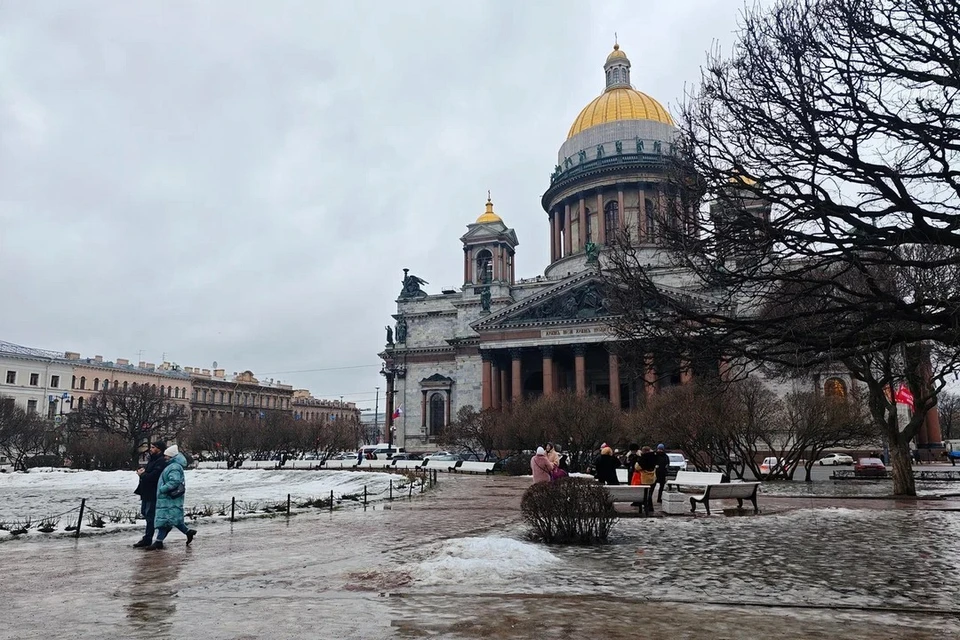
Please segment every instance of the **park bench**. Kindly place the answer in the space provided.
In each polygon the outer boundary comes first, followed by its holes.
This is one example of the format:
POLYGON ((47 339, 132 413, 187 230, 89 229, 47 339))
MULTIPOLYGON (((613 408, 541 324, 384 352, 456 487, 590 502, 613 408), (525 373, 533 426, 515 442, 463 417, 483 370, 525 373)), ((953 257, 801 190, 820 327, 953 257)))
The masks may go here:
POLYGON ((452 470, 453 472, 482 473, 488 474, 493 472, 495 463, 493 462, 465 461, 458 461, 452 470))
POLYGON ((420 468, 425 464, 425 460, 394 460, 393 463, 394 468, 399 469, 416 469, 420 468))
POLYGON ((706 486, 702 495, 690 496, 691 512, 695 512, 697 502, 702 503, 710 516, 710 500, 715 499, 737 499, 738 507, 742 509, 744 499, 750 500, 754 508, 754 514, 759 513, 757 498, 757 494, 760 484, 759 482, 738 482, 736 483, 710 484, 706 486))
POLYGON ((714 472, 702 472, 678 471, 677 476, 674 480, 667 482, 667 488, 675 490, 682 486, 699 487, 722 484, 723 478, 723 474, 714 472))
POLYGON ((427 460, 423 467, 424 468, 433 470, 452 471, 457 464, 462 461, 456 460, 434 460, 427 460))
POLYGON ((366 459, 356 466, 357 469, 376 469, 380 470, 390 468, 393 466, 393 461, 384 459, 366 459))
POLYGON ((649 485, 631 485, 624 484, 620 485, 606 485, 604 486, 614 503, 621 503, 625 502, 639 505, 639 510, 641 514, 645 514, 645 506, 648 500, 648 494, 651 489, 649 485))
POLYGON ((356 467, 357 463, 356 459, 349 459, 345 460, 326 460, 321 468, 329 470, 350 469, 356 467))

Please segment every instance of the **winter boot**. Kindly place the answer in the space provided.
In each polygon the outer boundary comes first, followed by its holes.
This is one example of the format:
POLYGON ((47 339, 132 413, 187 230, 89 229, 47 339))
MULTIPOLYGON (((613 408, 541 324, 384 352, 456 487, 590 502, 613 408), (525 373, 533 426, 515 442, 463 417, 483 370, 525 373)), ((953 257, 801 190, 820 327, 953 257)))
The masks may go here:
POLYGON ((141 540, 134 544, 133 547, 138 548, 147 548, 151 546, 152 544, 153 543, 149 540, 145 539, 141 539, 141 540))
POLYGON ((148 547, 149 550, 162 550, 164 549, 164 545, 162 541, 157 541, 148 547))
POLYGON ((197 531, 189 528, 186 534, 186 545, 189 545, 188 546, 192 543, 193 539, 197 534, 197 531))

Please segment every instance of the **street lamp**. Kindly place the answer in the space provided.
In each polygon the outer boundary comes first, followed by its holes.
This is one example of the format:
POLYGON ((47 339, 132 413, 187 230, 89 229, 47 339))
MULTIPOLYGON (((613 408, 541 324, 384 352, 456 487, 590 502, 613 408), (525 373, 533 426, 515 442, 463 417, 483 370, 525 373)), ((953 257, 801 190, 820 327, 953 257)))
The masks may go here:
POLYGON ((405 364, 396 364, 392 361, 385 361, 382 366, 380 374, 385 376, 386 380, 386 403, 385 412, 388 447, 392 447, 395 428, 393 423, 395 410, 394 411, 395 395, 398 391, 395 388, 395 378, 405 378, 407 371, 405 364))

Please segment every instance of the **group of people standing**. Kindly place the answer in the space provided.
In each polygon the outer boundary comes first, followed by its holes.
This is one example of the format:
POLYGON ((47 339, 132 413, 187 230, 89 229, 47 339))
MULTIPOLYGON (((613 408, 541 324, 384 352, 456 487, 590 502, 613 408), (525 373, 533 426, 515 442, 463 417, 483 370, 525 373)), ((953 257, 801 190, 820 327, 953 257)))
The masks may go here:
POLYGON ((186 535, 186 545, 191 544, 198 531, 186 527, 184 520, 184 498, 186 489, 184 471, 187 461, 176 445, 167 446, 164 441, 154 441, 149 448, 149 457, 145 466, 138 469, 139 482, 135 492, 141 499, 141 512, 146 521, 144 536, 133 547, 154 550, 163 550, 165 537, 174 527, 186 535), (152 539, 156 532, 156 540, 152 539))
MULTIPOLYGON (((629 484, 650 486, 646 508, 650 512, 653 508, 653 495, 658 485, 657 502, 661 504, 663 490, 666 484, 670 461, 663 444, 658 444, 655 451, 648 446, 641 447, 633 442, 628 448, 625 465, 628 471, 629 484)), ((624 466, 610 447, 604 444, 594 464, 594 476, 600 484, 613 485, 621 484, 617 476, 617 469, 624 466)))
POLYGON ((534 483, 541 482, 548 482, 569 475, 568 456, 565 454, 560 454, 552 443, 547 443, 545 446, 537 448, 535 455, 532 457, 530 462, 534 483))

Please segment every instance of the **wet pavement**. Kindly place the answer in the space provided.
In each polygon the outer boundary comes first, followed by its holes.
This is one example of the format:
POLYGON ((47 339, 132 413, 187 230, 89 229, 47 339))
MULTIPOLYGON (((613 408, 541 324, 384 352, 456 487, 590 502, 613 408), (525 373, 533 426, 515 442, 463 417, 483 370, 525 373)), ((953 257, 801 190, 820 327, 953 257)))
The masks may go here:
POLYGON ((960 533, 958 502, 761 497, 761 517, 623 517, 609 546, 584 549, 554 548, 524 542, 518 502, 529 478, 443 476, 437 491, 387 505, 224 524, 199 524, 200 533, 191 548, 175 530, 163 552, 145 552, 129 547, 136 537, 122 533, 81 538, 6 542, 0 545, 0 593, 4 602, 0 638, 175 638, 201 635, 206 640, 225 638, 637 638, 933 638, 960 637, 960 576, 956 541, 960 533), (449 550, 451 543, 479 536, 500 541, 501 546, 464 560, 449 550), (437 569, 436 558, 445 554, 448 562, 437 569))

